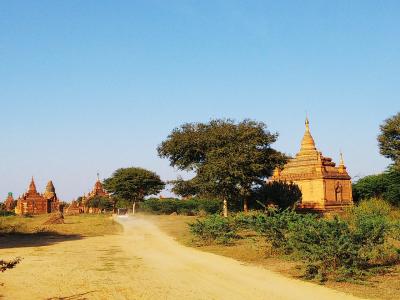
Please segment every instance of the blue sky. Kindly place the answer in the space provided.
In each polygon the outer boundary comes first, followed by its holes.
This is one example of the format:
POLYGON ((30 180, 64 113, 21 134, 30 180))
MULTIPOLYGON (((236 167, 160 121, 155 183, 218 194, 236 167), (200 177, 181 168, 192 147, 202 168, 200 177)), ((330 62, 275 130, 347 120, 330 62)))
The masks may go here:
POLYGON ((381 172, 390 162, 379 155, 376 139, 381 121, 398 112, 400 107, 400 1, 100 1, 0 1, 0 158, 0 197, 5 198, 9 190, 17 196, 26 190, 31 176, 35 176, 38 188, 42 191, 47 180, 52 179, 60 198, 68 201, 91 189, 98 171, 103 179, 119 167, 140 166, 156 171, 165 180, 175 178, 178 173, 169 166, 168 161, 157 158, 156 147, 174 128, 185 122, 207 121, 213 118, 255 119, 267 123, 269 129, 281 135, 274 147, 291 155, 297 153, 304 128, 304 119, 307 111, 317 147, 336 162, 342 149, 349 173, 355 177, 381 172))

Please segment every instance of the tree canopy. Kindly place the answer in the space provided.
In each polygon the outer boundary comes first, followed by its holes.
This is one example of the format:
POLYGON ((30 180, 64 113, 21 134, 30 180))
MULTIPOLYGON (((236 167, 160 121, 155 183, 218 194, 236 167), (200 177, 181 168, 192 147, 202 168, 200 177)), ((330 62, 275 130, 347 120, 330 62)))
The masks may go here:
MULTIPOLYGON (((283 165, 286 160, 286 156, 270 147, 277 140, 278 134, 269 132, 265 123, 249 120, 245 120, 238 123, 232 120, 218 119, 205 123, 188 123, 174 129, 168 137, 157 149, 160 157, 169 159, 171 165, 181 170, 194 171, 197 175, 191 180, 190 185, 196 192, 214 195, 225 201, 234 201, 240 195, 245 201, 249 198, 254 186, 263 182, 265 178, 271 175, 274 168, 279 165, 283 165)), ((223 213, 226 214, 226 205, 223 213)), ((182 182, 178 183, 182 186, 182 182)))
POLYGON ((388 201, 393 205, 400 206, 400 170, 394 167, 390 167, 387 171, 380 174, 367 176, 360 179, 353 185, 353 197, 356 202, 364 199, 375 198, 380 198, 384 199, 388 201))
POLYGON ((95 197, 90 199, 86 204, 88 207, 98 208, 102 210, 109 210, 113 209, 113 200, 107 197, 97 196, 95 197))
POLYGON ((400 112, 395 115, 385 120, 383 124, 380 127, 381 132, 378 137, 378 140, 380 149, 380 153, 384 156, 394 161, 395 166, 400 167, 400 112))
POLYGON ((178 176, 177 180, 173 180, 168 182, 168 183, 173 185, 172 190, 173 193, 179 196, 186 197, 188 197, 196 195, 200 192, 199 191, 194 180, 183 180, 182 177, 178 176))
POLYGON ((121 168, 115 171, 110 178, 107 178, 104 182, 104 188, 114 196, 133 203, 143 200, 145 196, 157 194, 164 188, 165 184, 156 173, 142 168, 134 167, 128 168, 121 168))

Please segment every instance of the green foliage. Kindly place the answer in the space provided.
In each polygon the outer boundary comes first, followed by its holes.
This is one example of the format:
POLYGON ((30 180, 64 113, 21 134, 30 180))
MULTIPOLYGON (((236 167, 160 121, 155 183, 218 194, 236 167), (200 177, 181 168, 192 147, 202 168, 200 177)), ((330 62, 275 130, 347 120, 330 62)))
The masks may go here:
POLYGON ((400 221, 389 216, 393 208, 385 201, 378 199, 367 200, 352 209, 342 218, 335 216, 331 218, 320 217, 314 214, 301 214, 289 209, 284 210, 270 209, 266 213, 261 212, 239 213, 225 219, 225 223, 221 224, 220 217, 209 216, 191 225, 191 230, 194 235, 205 243, 219 242, 223 240, 232 242, 240 230, 252 230, 257 232, 269 242, 275 253, 286 255, 293 259, 304 262, 304 277, 311 279, 318 279, 322 281, 332 278, 339 280, 358 279, 368 274, 376 267, 383 268, 399 261, 400 255, 400 250, 395 248, 394 239, 400 240, 400 221), (225 238, 227 233, 230 238, 225 238))
POLYGON ((16 215, 14 211, 12 211, 0 210, 0 217, 13 216, 15 216, 16 215))
POLYGON ((370 175, 362 178, 357 181, 353 186, 353 197, 355 202, 359 202, 360 200, 378 197, 382 197, 385 192, 387 187, 387 183, 384 174, 379 174, 377 175, 370 175))
POLYGON ((383 124, 380 127, 381 132, 378 138, 379 145, 380 149, 380 153, 384 156, 392 160, 397 167, 400 167, 400 112, 395 115, 385 120, 383 124))
POLYGON ((128 208, 130 205, 131 204, 130 201, 124 199, 119 197, 114 196, 112 197, 115 204, 115 208, 128 208))
POLYGON ((225 218, 219 215, 211 215, 207 217, 202 219, 197 219, 194 223, 190 223, 189 225, 191 233, 202 243, 207 244, 214 242, 221 244, 230 244, 238 236, 236 228, 232 219, 230 218, 225 218))
POLYGON ((394 248, 388 246, 388 240, 391 235, 393 224, 389 221, 387 208, 368 208, 363 205, 352 210, 350 221, 346 221, 336 216, 332 219, 320 218, 315 215, 308 214, 302 215, 289 210, 273 213, 259 222, 255 229, 267 238, 273 246, 284 253, 289 254, 296 258, 306 262, 306 277, 325 280, 329 274, 340 280, 362 276, 373 266, 380 263, 384 265, 390 261, 399 259, 394 248))
POLYGON ((113 208, 113 203, 110 198, 106 197, 103 197, 97 196, 89 200, 87 200, 89 201, 85 204, 89 207, 102 209, 100 210, 112 210, 113 208))
POLYGON ((169 183, 173 185, 173 187, 171 190, 173 193, 179 196, 185 197, 194 196, 199 193, 199 191, 195 184, 194 180, 184 180, 180 177, 179 177, 175 180, 168 182, 169 183))
POLYGON ((360 202, 355 206, 351 208, 350 213, 351 211, 350 217, 355 218, 353 217, 370 216, 377 216, 388 217, 392 209, 393 209, 391 205, 386 201, 380 198, 372 198, 364 200, 360 202))
POLYGON ((357 181, 357 183, 353 184, 353 195, 355 202, 357 202, 363 199, 376 198, 382 198, 388 201, 393 205, 400 206, 400 169, 392 167, 387 171, 383 173, 376 175, 372 175, 364 177, 357 181))
POLYGON ((296 184, 283 182, 274 181, 262 185, 256 190, 254 195, 254 199, 266 205, 271 204, 275 205, 282 209, 290 208, 294 208, 295 206, 301 199, 302 194, 299 188, 296 184))
POLYGON ((155 198, 149 198, 151 199, 147 199, 142 203, 141 208, 144 212, 145 211, 157 214, 170 214, 176 212, 177 212, 178 202, 178 201, 182 201, 182 200, 170 198, 161 199, 155 198))
POLYGON ((115 171, 112 176, 104 181, 104 188, 114 196, 131 202, 143 200, 145 196, 157 194, 164 188, 165 184, 156 173, 142 168, 130 167, 132 168, 122 168, 115 171))
POLYGON ((194 215, 198 214, 202 212, 209 214, 213 214, 217 213, 221 211, 221 203, 219 200, 211 199, 204 199, 196 197, 184 200, 176 199, 172 198, 166 199, 162 199, 154 198, 146 199, 141 206, 141 209, 145 211, 157 214, 168 214, 175 213, 187 215, 194 215))
POLYGON ((237 123, 231 120, 216 120, 205 123, 189 123, 175 129, 158 148, 158 152, 161 157, 169 159, 172 166, 182 170, 191 170, 196 172, 196 176, 191 180, 190 184, 195 187, 196 191, 201 194, 210 194, 221 199, 233 201, 249 197, 255 184, 262 183, 264 178, 271 175, 272 171, 277 165, 282 165, 287 158, 283 154, 271 148, 271 144, 275 142, 278 136, 267 131, 265 123, 248 120, 237 123))

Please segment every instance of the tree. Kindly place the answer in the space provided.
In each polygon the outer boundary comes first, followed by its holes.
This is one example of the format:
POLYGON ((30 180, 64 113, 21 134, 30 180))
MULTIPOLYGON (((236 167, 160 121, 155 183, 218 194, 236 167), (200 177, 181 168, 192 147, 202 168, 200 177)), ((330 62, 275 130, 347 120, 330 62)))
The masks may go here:
POLYGON ((96 208, 100 209, 101 211, 104 210, 113 210, 114 206, 113 200, 108 197, 97 196, 93 198, 92 198, 88 201, 86 205, 89 207, 96 208))
POLYGON ((142 168, 134 167, 122 168, 115 171, 112 176, 104 181, 104 186, 106 190, 116 197, 121 198, 132 203, 133 213, 135 213, 135 209, 136 203, 142 201, 145 196, 157 194, 165 187, 165 184, 156 173, 142 168))
POLYGON ((382 198, 386 190, 388 185, 387 180, 384 173, 380 174, 374 175, 369 175, 359 179, 356 183, 354 183, 352 187, 353 193, 353 198, 355 202, 359 202, 360 200, 372 198, 382 198))
POLYGON ((300 188, 296 184, 292 183, 288 183, 279 181, 273 181, 265 184, 256 189, 254 197, 257 201, 261 201, 264 205, 272 204, 277 206, 282 209, 294 208, 296 204, 300 201, 302 196, 300 188))
POLYGON ((265 178, 271 175, 274 168, 279 165, 283 165, 286 160, 286 156, 270 147, 275 142, 278 136, 269 132, 264 123, 251 120, 247 120, 237 123, 231 120, 216 119, 206 123, 188 123, 174 129, 168 137, 158 148, 159 157, 170 159, 170 165, 181 170, 195 171, 196 175, 191 181, 199 193, 215 195, 223 201, 224 207, 223 212, 226 217, 228 201, 237 201, 238 195, 243 199, 245 208, 254 186, 262 183, 265 178))
POLYGON ((169 181, 168 183, 173 185, 173 188, 171 189, 173 193, 179 196, 186 197, 194 196, 199 193, 199 191, 194 181, 192 180, 183 180, 180 176, 175 180, 169 181))
POLYGON ((380 153, 384 156, 392 160, 398 169, 400 166, 400 112, 395 115, 385 120, 383 124, 380 127, 381 132, 378 138, 379 145, 380 149, 380 153))
POLYGON ((386 171, 380 174, 367 176, 360 179, 353 185, 353 197, 355 202, 359 202, 361 200, 372 198, 381 198, 387 201, 396 206, 400 206, 400 170, 395 167, 391 167, 386 171))

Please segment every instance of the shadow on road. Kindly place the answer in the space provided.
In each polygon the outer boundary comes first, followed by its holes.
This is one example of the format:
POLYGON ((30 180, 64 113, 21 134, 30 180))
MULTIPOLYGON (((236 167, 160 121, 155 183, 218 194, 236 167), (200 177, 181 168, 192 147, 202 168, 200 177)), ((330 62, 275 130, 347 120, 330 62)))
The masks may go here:
POLYGON ((43 232, 31 233, 9 233, 0 235, 0 249, 4 249, 21 247, 25 247, 46 246, 58 243, 65 241, 77 240, 83 238, 83 236, 76 234, 60 234, 56 232, 48 231, 41 231, 43 232))

